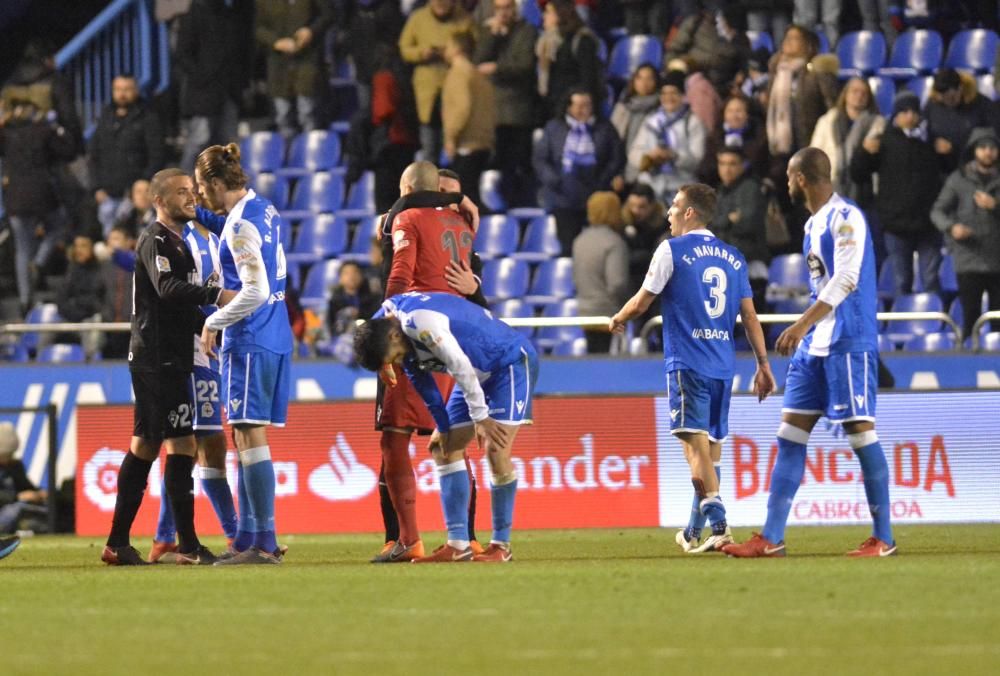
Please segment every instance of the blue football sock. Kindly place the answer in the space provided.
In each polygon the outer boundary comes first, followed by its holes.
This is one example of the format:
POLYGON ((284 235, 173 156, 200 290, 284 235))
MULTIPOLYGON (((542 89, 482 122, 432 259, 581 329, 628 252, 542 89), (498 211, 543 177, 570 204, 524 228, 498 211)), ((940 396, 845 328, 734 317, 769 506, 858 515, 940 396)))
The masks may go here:
POLYGON ((847 436, 859 459, 863 474, 865 492, 873 522, 873 536, 890 545, 894 542, 892 533, 889 491, 889 473, 885 455, 877 436, 876 431, 871 431, 847 436))
POLYGON ((233 548, 237 551, 244 551, 253 545, 254 535, 256 528, 256 522, 253 516, 253 509, 247 492, 245 474, 242 462, 238 462, 238 505, 239 509, 237 533, 233 543, 233 548))
POLYGON ((783 541, 788 517, 794 498, 803 478, 809 433, 786 423, 781 423, 778 433, 778 453, 770 479, 770 494, 768 500, 767 518, 761 535, 772 543, 777 544, 783 541))
POLYGON ((263 551, 270 553, 277 549, 274 514, 275 502, 275 473, 268 446, 260 446, 240 452, 240 459, 244 466, 245 483, 249 501, 252 507, 255 524, 253 545, 263 551))
POLYGON ((708 519, 711 525, 713 534, 719 535, 724 534, 727 528, 726 515, 726 509, 719 496, 715 495, 716 496, 708 497, 701 501, 700 510, 708 519))
POLYGON ((468 507, 471 492, 468 473, 464 460, 459 460, 452 463, 436 466, 440 485, 440 496, 449 542, 468 543, 468 507))
POLYGON ((218 518, 223 531, 228 539, 235 539, 237 532, 237 517, 232 495, 224 470, 213 468, 201 467, 199 471, 203 489, 209 499, 218 518))
MULTIPOLYGON (((701 533, 706 522, 707 518, 701 511, 700 505, 701 499, 695 491, 692 499, 692 503, 688 526, 685 530, 685 536, 688 540, 693 539, 700 539, 701 533)), ((715 463, 714 468, 717 478, 721 482, 721 464, 715 463)))
POLYGON ((514 479, 500 485, 491 483, 492 523, 493 527, 492 542, 510 543, 517 483, 516 472, 514 474, 514 479))
POLYGON ((172 510, 166 488, 165 483, 165 479, 161 477, 160 496, 160 509, 155 538, 157 542, 174 543, 176 538, 176 528, 172 510))

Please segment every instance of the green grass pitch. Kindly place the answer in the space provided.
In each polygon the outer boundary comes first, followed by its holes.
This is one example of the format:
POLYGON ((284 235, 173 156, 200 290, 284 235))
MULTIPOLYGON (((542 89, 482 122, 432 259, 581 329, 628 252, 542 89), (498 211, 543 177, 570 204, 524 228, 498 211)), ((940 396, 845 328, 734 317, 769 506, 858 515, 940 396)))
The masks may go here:
MULTIPOLYGON (((213 569, 159 566, 141 569, 109 568, 99 563, 100 541, 62 536, 30 538, 0 566, 0 674, 457 674, 461 673, 534 674, 995 674, 1000 673, 1000 524, 985 525, 896 527, 900 556, 875 560, 848 560, 841 554, 867 537, 866 529, 857 527, 799 528, 789 530, 789 556, 783 560, 734 560, 720 555, 684 556, 673 543, 673 530, 642 529, 516 532, 514 564, 371 565, 365 562, 380 545, 377 536, 287 536, 291 549, 283 567, 213 569)), ((425 543, 438 544, 441 534, 425 534, 425 543)), ((749 529, 736 529, 738 541, 749 537, 749 529)))

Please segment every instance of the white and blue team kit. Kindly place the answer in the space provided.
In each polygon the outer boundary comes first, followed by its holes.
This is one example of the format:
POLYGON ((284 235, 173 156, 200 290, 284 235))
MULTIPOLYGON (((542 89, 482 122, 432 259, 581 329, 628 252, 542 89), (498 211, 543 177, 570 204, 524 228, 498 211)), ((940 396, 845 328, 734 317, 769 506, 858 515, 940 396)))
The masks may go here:
MULTIPOLYGON (((203 353, 200 348, 200 339, 195 335, 194 367, 190 380, 190 394, 193 405, 193 425, 196 435, 211 434, 222 430, 222 410, 220 405, 221 385, 221 371, 219 361, 203 353)), ((184 239, 189 248, 195 263, 197 280, 203 286, 221 286, 219 254, 219 238, 210 232, 206 235, 190 221, 185 228, 184 239)), ((214 306, 201 306, 206 315, 211 315, 218 308, 214 306)))
POLYGON ((706 229, 699 229, 663 242, 655 252, 643 285, 645 291, 661 295, 664 352, 672 433, 706 433, 711 441, 722 442, 728 434, 728 415, 735 359, 734 330, 742 299, 752 297, 746 262, 739 250, 723 242, 706 229))
POLYGON ((409 292, 387 299, 374 318, 378 318, 390 313, 399 319, 404 333, 415 349, 403 362, 404 370, 427 405, 440 431, 471 425, 488 417, 505 424, 517 425, 531 422, 531 402, 538 371, 537 353, 528 339, 483 308, 453 294, 409 292), (455 379, 456 385, 446 405, 430 371, 447 372, 455 379))
POLYGON ((866 219, 858 206, 835 193, 805 224, 804 251, 809 268, 811 299, 826 302, 835 309, 813 326, 799 345, 788 369, 782 411, 805 414, 824 415, 832 422, 874 421, 878 371, 877 282, 874 251, 866 219))
MULTIPOLYGON (((291 383, 291 357, 293 342, 285 301, 286 265, 280 237, 281 217, 269 201, 249 190, 227 215, 221 228, 219 255, 225 289, 240 292, 232 301, 209 317, 205 324, 212 330, 223 330, 222 351, 221 355, 227 417, 230 424, 247 424, 283 426, 286 422, 291 383)), ((219 227, 223 219, 199 207, 198 219, 214 230, 219 227)))

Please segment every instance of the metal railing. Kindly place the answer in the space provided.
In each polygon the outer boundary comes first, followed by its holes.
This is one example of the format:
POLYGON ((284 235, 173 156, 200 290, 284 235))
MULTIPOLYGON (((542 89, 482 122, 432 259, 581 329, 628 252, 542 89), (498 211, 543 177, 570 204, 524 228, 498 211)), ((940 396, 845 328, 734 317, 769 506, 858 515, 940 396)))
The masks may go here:
POLYGON ((74 97, 85 134, 89 136, 95 127, 102 110, 111 100, 111 83, 116 74, 130 73, 135 77, 141 91, 147 94, 162 91, 169 83, 169 43, 166 25, 155 21, 151 0, 116 0, 109 5, 55 55, 55 67, 71 78, 74 97))
POLYGON ((996 320, 1000 320, 1000 311, 992 310, 984 313, 976 320, 973 326, 971 340, 973 349, 978 350, 980 346, 980 331, 982 327, 987 321, 996 320))

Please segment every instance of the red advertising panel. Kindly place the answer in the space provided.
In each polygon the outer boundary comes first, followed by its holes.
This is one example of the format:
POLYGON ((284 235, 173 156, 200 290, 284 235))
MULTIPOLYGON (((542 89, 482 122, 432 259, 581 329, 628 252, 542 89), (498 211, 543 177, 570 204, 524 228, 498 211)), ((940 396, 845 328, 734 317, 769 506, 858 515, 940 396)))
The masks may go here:
MULTIPOLYGON (((658 522, 657 454, 653 398, 575 398, 540 400, 534 403, 536 425, 521 428, 514 446, 514 462, 520 476, 515 521, 517 527, 536 528, 623 526, 655 526, 658 522)), ((382 530, 376 483, 380 464, 379 435, 372 430, 373 406, 370 402, 292 403, 287 428, 268 430, 277 479, 276 514, 279 530, 288 533, 366 532, 382 530)), ((77 478, 77 532, 82 535, 102 535, 108 531, 115 501, 118 468, 125 453, 132 424, 131 406, 80 406, 77 413, 78 447, 77 478)), ((418 488, 417 510, 422 529, 443 529, 436 473, 426 451, 426 438, 416 437, 411 447, 418 488)), ((149 536, 156 528, 163 457, 152 469, 146 497, 132 533, 149 536)), ((477 528, 486 535, 490 522, 488 464, 476 447, 471 448, 479 489, 477 528)), ((211 507, 196 482, 196 510, 199 533, 220 532, 211 507)), ((230 483, 235 492, 236 455, 231 451, 226 462, 230 483)))

